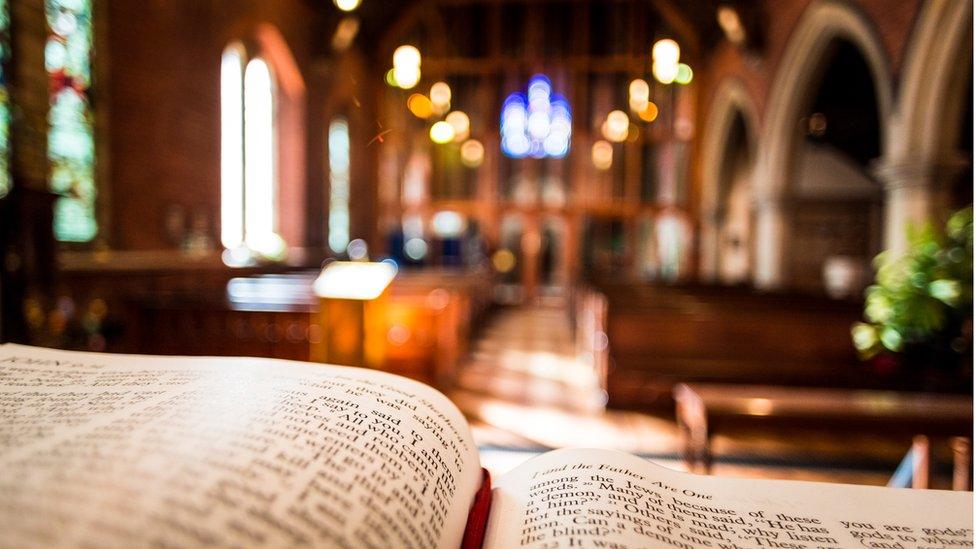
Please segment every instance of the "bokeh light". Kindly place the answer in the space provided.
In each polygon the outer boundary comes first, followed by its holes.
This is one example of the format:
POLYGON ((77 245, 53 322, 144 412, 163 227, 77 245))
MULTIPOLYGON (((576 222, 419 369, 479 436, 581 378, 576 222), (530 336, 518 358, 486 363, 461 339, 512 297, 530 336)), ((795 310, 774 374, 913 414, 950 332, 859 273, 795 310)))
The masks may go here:
POLYGON ((419 66, 398 66, 394 68, 394 76, 397 86, 403 89, 410 89, 417 85, 421 76, 419 66))
POLYGON ((537 74, 530 79, 526 94, 514 93, 508 96, 503 104, 501 119, 501 147, 504 155, 514 158, 524 158, 528 156, 539 158, 549 157, 562 158, 569 152, 572 130, 572 115, 568 101, 560 95, 552 93, 551 81, 545 75, 537 74))
POLYGON ((661 62, 655 62, 652 67, 652 72, 655 78, 656 79, 663 84, 670 84, 675 81, 679 71, 679 63, 661 62))
POLYGON ((368 246, 364 239, 353 239, 348 245, 346 251, 349 259, 356 261, 368 260, 368 246))
POLYGON ((647 82, 642 79, 634 79, 629 86, 629 103, 631 110, 638 114, 646 108, 649 101, 650 93, 650 88, 647 82))
POLYGON ((646 122, 653 122, 657 117, 659 113, 659 110, 656 104, 652 102, 648 102, 648 103, 644 110, 640 111, 638 115, 640 119, 646 122))
POLYGON ((730 6, 721 6, 717 9, 716 16, 717 20, 727 39, 736 45, 740 45, 746 41, 746 34, 740 18, 736 10, 730 6))
POLYGON ((629 131, 630 121, 626 113, 620 110, 615 110, 608 113, 606 121, 601 128, 604 137, 611 142, 621 142, 626 140, 629 131))
POLYGON ((427 243, 421 238, 414 237, 407 240, 404 245, 404 252, 407 257, 415 261, 420 261, 427 255, 428 249, 427 243))
POLYGON ((461 144, 460 152, 462 164, 470 168, 475 168, 481 165, 484 159, 484 147, 481 142, 474 139, 470 139, 461 144))
POLYGON ((467 227, 467 218, 459 212, 448 210, 436 212, 432 217, 431 226, 434 234, 441 238, 452 238, 461 236, 467 227))
POLYGON ((827 126, 827 120, 825 115, 819 111, 810 115, 808 122, 807 134, 812 136, 821 137, 826 134, 827 126))
POLYGON ((693 77, 693 72, 689 65, 683 63, 679 63, 677 72, 674 81, 679 84, 686 85, 692 81, 693 77))
POLYGON ((455 134, 454 127, 449 123, 445 121, 439 121, 434 123, 430 129, 430 137, 433 142, 439 144, 445 144, 454 140, 455 134))
POLYGON ((675 81, 679 71, 680 48, 677 42, 671 39, 664 39, 656 41, 652 49, 652 72, 655 78, 660 82, 664 84, 669 84, 675 81))
POLYGON ((333 35, 331 44, 333 49, 338 52, 343 52, 349 48, 357 35, 360 27, 360 22, 358 18, 354 16, 346 16, 339 22, 333 35))
POLYGON ((433 108, 433 112, 438 115, 443 114, 450 109, 452 94, 450 86, 444 82, 437 82, 431 86, 429 95, 433 108))
POLYGON ((671 39, 664 39, 656 41, 652 49, 652 59, 653 63, 672 64, 677 64, 680 57, 680 48, 677 42, 671 39))
POLYGON ((414 93, 408 98, 407 103, 408 110, 417 117, 422 119, 426 119, 433 115, 433 110, 431 102, 426 96, 418 93, 414 93))
POLYGON ((445 119, 446 122, 451 125, 454 130, 454 135, 453 140, 461 142, 469 137, 470 129, 470 119, 463 111, 454 111, 449 113, 445 119))
POLYGON ((362 0, 333 0, 336 7, 343 11, 349 12, 355 10, 360 4, 362 0))
POLYGON ((403 67, 419 67, 421 63, 421 56, 419 50, 415 47, 411 45, 402 45, 394 51, 393 58, 393 64, 394 68, 402 66, 403 67))
POLYGON ((493 254, 491 260, 494 267, 499 273, 507 273, 513 270, 516 264, 516 257, 509 249, 500 249, 493 254))
POLYGON ((613 154, 613 150, 612 146, 608 141, 600 140, 593 144, 591 152, 591 159, 594 166, 599 170, 607 170, 612 166, 613 154))
POLYGON ((639 127, 635 124, 631 123, 628 128, 627 136, 626 137, 626 141, 632 143, 638 141, 640 135, 640 131, 639 127))
POLYGON ((421 55, 418 49, 411 45, 402 45, 394 51, 393 58, 393 79, 396 85, 404 89, 408 89, 412 88, 419 82, 421 73, 420 69, 421 61, 421 55))

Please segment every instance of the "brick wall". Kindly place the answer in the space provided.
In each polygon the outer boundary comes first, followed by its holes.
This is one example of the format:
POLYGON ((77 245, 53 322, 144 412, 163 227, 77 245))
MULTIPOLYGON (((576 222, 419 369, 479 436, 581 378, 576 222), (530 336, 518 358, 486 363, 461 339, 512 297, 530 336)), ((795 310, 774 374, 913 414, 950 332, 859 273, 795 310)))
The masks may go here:
MULTIPOLYGON (((97 83, 98 99, 110 109, 104 121, 109 129, 98 151, 109 165, 107 179, 99 183, 111 196, 109 245, 118 250, 163 249, 177 246, 167 235, 164 217, 175 208, 183 212, 188 219, 197 212, 208 216, 210 235, 219 243, 220 184, 219 77, 221 52, 231 40, 253 41, 261 24, 270 24, 279 31, 302 73, 310 66, 316 41, 324 41, 317 24, 319 14, 303 0, 148 0, 144 2, 104 2, 105 27, 98 49, 108 55, 98 57, 107 81, 97 83)), ((281 214, 291 222, 286 228, 291 245, 305 245, 304 231, 294 228, 296 216, 304 220, 303 206, 281 214)), ((305 135, 279 135, 281 141, 289 144, 288 156, 294 156, 296 147, 304 157, 305 135)), ((303 189, 309 180, 316 180, 311 174, 286 172, 287 185, 303 189)), ((308 118, 305 133, 321 132, 321 121, 308 118)), ((293 202, 303 203, 305 199, 292 197, 293 202)))

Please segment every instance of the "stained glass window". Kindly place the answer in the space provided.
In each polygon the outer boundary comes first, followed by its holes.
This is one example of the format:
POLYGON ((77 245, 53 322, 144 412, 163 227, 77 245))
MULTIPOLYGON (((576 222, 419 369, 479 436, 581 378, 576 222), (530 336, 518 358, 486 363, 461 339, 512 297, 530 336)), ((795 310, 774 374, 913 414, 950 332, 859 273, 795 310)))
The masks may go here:
POLYGON ((545 75, 535 75, 530 80, 527 94, 515 93, 508 96, 503 105, 501 119, 501 146, 503 154, 512 158, 524 158, 528 156, 535 158, 562 158, 568 153, 570 146, 572 116, 568 101, 558 94, 553 94, 550 80, 545 75))
POLYGON ((9 3, 5 0, 0 0, 0 197, 4 196, 10 191, 12 184, 9 167, 10 149, 9 135, 11 112, 8 84, 8 76, 6 68, 11 51, 9 30, 10 22, 9 3))
POLYGON ((350 223, 349 215, 350 171, 350 145, 349 128, 347 120, 342 117, 337 117, 330 123, 328 133, 328 153, 330 173, 329 236, 329 246, 336 253, 343 253, 349 243, 350 223))
POLYGON ((50 77, 51 89, 48 138, 49 184, 52 191, 60 195, 55 204, 54 232, 57 239, 64 241, 83 242, 90 241, 96 234, 95 202, 93 116, 90 102, 91 82, 92 26, 91 0, 45 0, 45 11, 49 34, 44 53, 46 68, 50 77))

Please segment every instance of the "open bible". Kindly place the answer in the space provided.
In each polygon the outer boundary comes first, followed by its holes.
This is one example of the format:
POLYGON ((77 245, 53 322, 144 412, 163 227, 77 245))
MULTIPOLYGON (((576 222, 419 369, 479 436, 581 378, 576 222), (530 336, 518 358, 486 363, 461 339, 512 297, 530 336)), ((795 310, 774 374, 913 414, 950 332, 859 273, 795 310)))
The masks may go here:
POLYGON ((944 548, 973 546, 972 493, 890 489, 814 483, 713 478, 676 472, 620 452, 588 449, 556 450, 527 461, 489 486, 472 435, 461 413, 444 395, 420 383, 377 371, 266 359, 153 357, 69 352, 3 344, 0 348, 0 547, 274 547, 304 545, 327 547, 553 548, 557 547, 800 548, 944 548))

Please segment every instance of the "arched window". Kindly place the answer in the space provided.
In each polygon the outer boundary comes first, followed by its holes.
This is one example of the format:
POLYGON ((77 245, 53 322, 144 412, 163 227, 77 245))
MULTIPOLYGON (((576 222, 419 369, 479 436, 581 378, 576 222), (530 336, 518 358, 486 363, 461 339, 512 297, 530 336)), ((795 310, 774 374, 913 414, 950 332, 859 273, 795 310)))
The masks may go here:
POLYGON ((54 212, 54 235, 60 241, 85 242, 92 240, 97 232, 97 223, 95 214, 94 145, 91 102, 92 13, 90 0, 45 0, 44 5, 49 34, 44 52, 45 65, 51 82, 48 141, 49 183, 51 190, 59 195, 54 212))
POLYGON ((221 64, 221 239, 224 248, 233 249, 245 247, 262 253, 277 245, 277 215, 275 85, 271 69, 266 61, 258 57, 246 62, 244 50, 239 44, 233 44, 224 51, 221 64))
POLYGON ((243 219, 244 191, 243 106, 243 54, 241 45, 233 44, 224 51, 221 63, 221 242, 225 248, 232 249, 242 247, 244 240, 244 223, 243 219))

